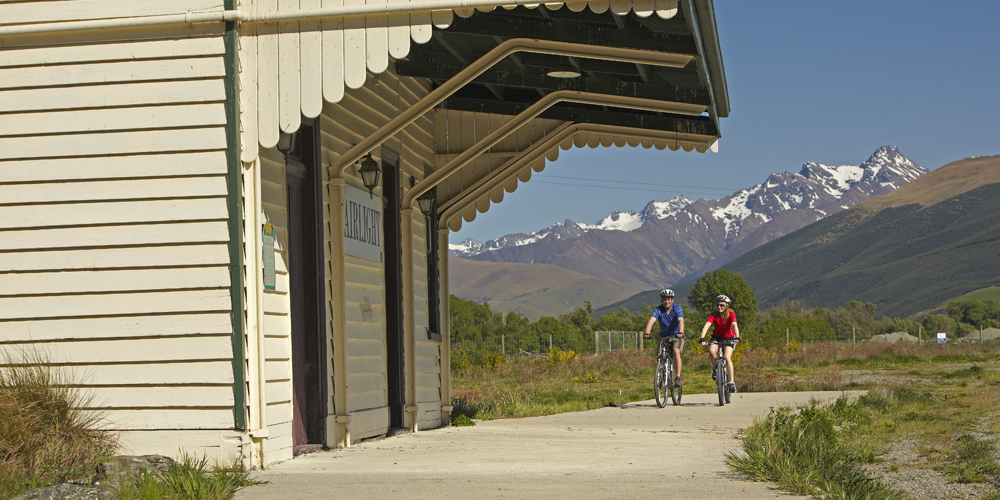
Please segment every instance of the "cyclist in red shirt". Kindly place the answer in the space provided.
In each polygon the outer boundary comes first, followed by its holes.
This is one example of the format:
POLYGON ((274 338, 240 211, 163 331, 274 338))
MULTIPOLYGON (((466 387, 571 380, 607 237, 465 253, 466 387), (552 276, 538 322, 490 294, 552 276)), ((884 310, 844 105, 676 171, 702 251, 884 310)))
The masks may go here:
MULTIPOLYGON (((729 389, 731 393, 736 393, 733 363, 731 358, 734 347, 734 341, 739 341, 739 330, 735 313, 730 309, 731 299, 725 295, 719 295, 716 299, 716 309, 707 319, 701 333, 702 342, 710 327, 713 327, 713 334, 710 342, 709 353, 713 368, 721 341, 724 345, 723 354, 727 362, 727 369, 729 377, 729 389)), ((713 369, 712 379, 715 380, 717 375, 713 369)))

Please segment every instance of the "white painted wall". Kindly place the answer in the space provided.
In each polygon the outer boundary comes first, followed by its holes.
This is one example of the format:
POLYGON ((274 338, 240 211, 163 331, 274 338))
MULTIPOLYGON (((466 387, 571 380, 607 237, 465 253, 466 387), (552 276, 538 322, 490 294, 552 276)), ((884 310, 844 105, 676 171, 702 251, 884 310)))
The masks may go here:
MULTIPOLYGON (((83 33, 54 38, 41 36, 8 38, 0 49, 0 350, 36 349, 68 368, 106 414, 109 427, 122 432, 123 452, 177 455, 180 450, 229 460, 241 454, 241 435, 234 431, 231 307, 227 224, 223 44, 221 26, 151 30, 130 34, 127 41, 107 42, 108 33, 83 33)), ((0 3, 0 25, 222 9, 221 0, 188 0, 181 2, 74 0, 0 3)))

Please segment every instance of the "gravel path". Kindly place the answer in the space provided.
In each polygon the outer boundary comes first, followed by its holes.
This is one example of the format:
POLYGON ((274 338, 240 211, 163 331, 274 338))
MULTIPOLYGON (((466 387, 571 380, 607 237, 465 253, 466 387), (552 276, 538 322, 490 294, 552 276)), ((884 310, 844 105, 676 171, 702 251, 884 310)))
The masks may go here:
POLYGON ((972 500, 979 499, 991 491, 1000 491, 983 484, 963 484, 949 483, 945 475, 930 468, 926 460, 920 457, 917 440, 905 439, 891 445, 888 452, 882 456, 885 462, 867 466, 865 470, 885 484, 898 489, 917 499, 938 500, 972 500))

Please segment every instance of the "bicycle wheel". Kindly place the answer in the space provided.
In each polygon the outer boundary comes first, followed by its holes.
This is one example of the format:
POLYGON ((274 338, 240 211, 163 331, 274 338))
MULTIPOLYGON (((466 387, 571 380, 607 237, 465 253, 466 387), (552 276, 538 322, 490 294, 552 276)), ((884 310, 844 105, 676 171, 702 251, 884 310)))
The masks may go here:
POLYGON ((673 364, 671 360, 668 359, 666 363, 666 374, 665 379, 667 387, 667 391, 671 400, 675 400, 675 396, 674 377, 675 377, 673 364))
POLYGON ((667 385, 666 376, 667 375, 665 363, 662 361, 658 361, 654 375, 654 391, 657 405, 660 409, 666 406, 666 389, 667 385))
POLYGON ((726 379, 725 392, 725 401, 728 405, 729 404, 731 399, 731 393, 729 383, 730 380, 728 376, 728 363, 724 363, 727 369, 726 374, 725 381, 726 379))
POLYGON ((671 386, 670 394, 672 402, 676 406, 680 404, 683 390, 682 387, 675 386, 674 382, 674 378, 676 375, 673 370, 673 363, 671 363, 670 378, 670 388, 671 386))
POLYGON ((716 366, 717 374, 716 378, 719 401, 719 405, 723 407, 726 402, 726 397, 727 373, 725 365, 725 361, 720 354, 716 362, 716 366))

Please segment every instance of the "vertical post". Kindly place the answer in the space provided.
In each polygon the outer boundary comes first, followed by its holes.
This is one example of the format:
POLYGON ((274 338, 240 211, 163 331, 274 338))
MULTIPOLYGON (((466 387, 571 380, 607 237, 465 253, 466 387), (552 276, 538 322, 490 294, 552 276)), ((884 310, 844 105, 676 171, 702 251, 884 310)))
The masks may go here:
POLYGON ((611 333, 609 330, 608 335, 609 352, 613 351, 612 350, 611 337, 611 333))
POLYGON ((918 328, 918 345, 922 343, 922 326, 921 324, 918 328))
POLYGON ((640 352, 644 351, 644 340, 641 336, 640 332, 636 332, 636 337, 638 348, 640 352))
POLYGON ((553 336, 550 332, 549 337, 549 351, 552 352, 553 346, 553 336))
POLYGON ((852 347, 853 349, 856 345, 856 327, 852 327, 852 347))
POLYGON ((418 431, 419 406, 417 402, 416 375, 416 355, 415 314, 414 247, 414 226, 415 210, 410 206, 406 206, 401 209, 401 228, 400 240, 402 255, 403 322, 404 378, 405 404, 404 425, 414 432, 418 431))
POLYGON ((980 337, 981 345, 983 342, 983 327, 981 323, 980 328, 980 337))
POLYGON ((439 229, 439 243, 440 247, 438 254, 440 261, 440 305, 441 347, 441 394, 442 406, 441 413, 442 423, 450 422, 450 415, 453 409, 452 404, 451 357, 450 300, 448 280, 448 254, 449 232, 447 228, 439 229))
POLYGON ((625 350, 625 332, 623 331, 621 332, 622 342, 622 350, 625 350))
POLYGON ((506 357, 505 350, 505 336, 503 333, 501 336, 501 346, 502 354, 505 358, 506 357))
MULTIPOLYGON (((332 423, 328 416, 327 431, 328 446, 341 448, 351 446, 350 435, 350 427, 351 417, 348 405, 347 386, 347 321, 346 302, 342 300, 331 300, 332 315, 333 345, 331 363, 333 367, 333 404, 330 413, 334 414, 332 423)), ((344 248, 344 191, 345 179, 331 176, 329 184, 330 195, 331 243, 334 248, 344 248)), ((331 256, 331 285, 333 297, 346 297, 346 276, 345 253, 335 251, 331 256)))
POLYGON ((594 337, 595 355, 599 354, 599 336, 598 332, 594 331, 594 337))
POLYGON ((787 346, 790 342, 789 337, 789 328, 786 328, 786 344, 787 346))

